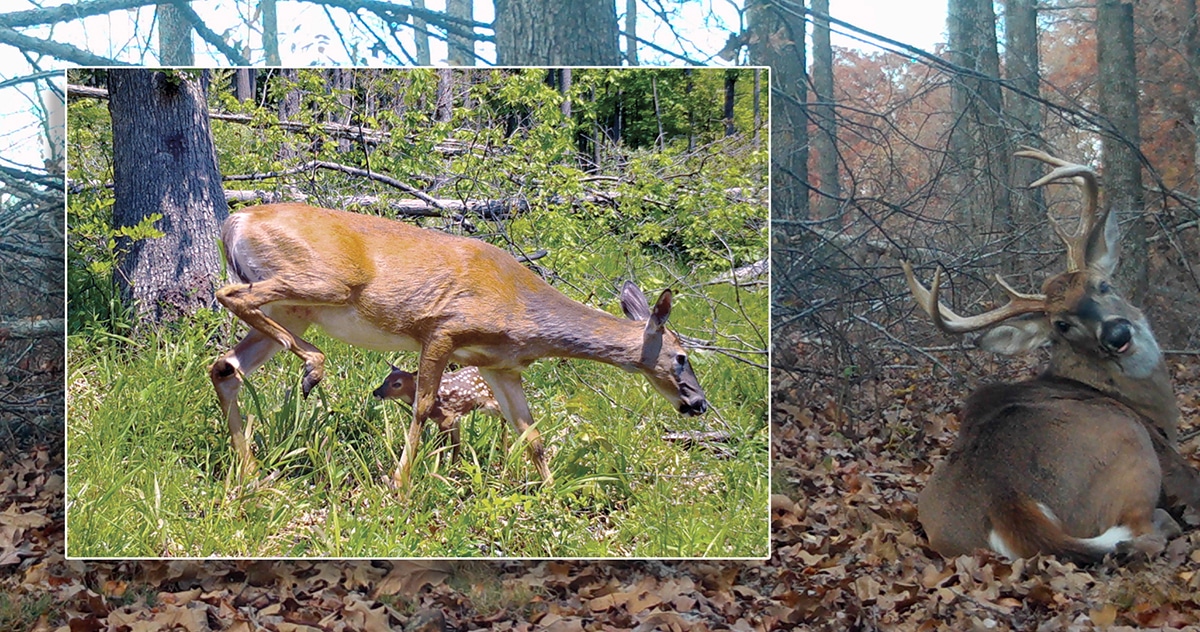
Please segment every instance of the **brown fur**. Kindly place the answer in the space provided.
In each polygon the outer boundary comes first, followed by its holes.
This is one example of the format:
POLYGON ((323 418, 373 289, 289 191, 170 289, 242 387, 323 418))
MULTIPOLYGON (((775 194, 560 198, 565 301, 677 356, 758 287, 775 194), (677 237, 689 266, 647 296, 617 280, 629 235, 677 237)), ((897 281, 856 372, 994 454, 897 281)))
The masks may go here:
POLYGON ((243 374, 251 372, 283 347, 305 361, 302 390, 306 396, 324 376, 324 354, 301 337, 310 324, 318 324, 333 336, 355 345, 381 350, 419 351, 418 380, 413 420, 394 480, 398 487, 406 485, 423 424, 433 410, 443 370, 450 361, 479 367, 510 423, 528 442, 528 452, 544 481, 552 478, 521 384, 521 373, 531 362, 544 357, 584 358, 610 363, 641 374, 683 414, 701 414, 708 406, 678 336, 664 327, 673 297, 666 289, 652 309, 637 288, 628 283, 622 294, 623 303, 637 303, 638 321, 622 319, 568 299, 505 252, 480 240, 458 237, 370 215, 292 204, 274 204, 246 208, 230 216, 221 230, 230 271, 239 281, 216 292, 218 301, 253 329, 239 344, 211 365, 210 374, 229 427, 231 440, 246 472, 254 468, 237 401, 243 374))
MULTIPOLYGON (((436 401, 429 418, 445 433, 449 435, 452 451, 452 462, 459 460, 460 440, 459 417, 477 411, 496 416, 502 416, 499 404, 476 367, 466 367, 443 376, 436 401)), ((393 366, 389 374, 373 393, 374 397, 381 400, 397 399, 411 405, 415 399, 417 375, 393 366)))
POLYGON ((919 516, 934 549, 948 557, 992 546, 992 538, 1013 555, 1052 554, 1080 562, 1095 562, 1108 554, 1130 550, 1151 553, 1161 550, 1166 536, 1176 525, 1161 507, 1200 509, 1200 476, 1175 449, 1179 412, 1163 356, 1143 314, 1118 295, 1109 280, 1117 264, 1120 235, 1114 218, 1097 207, 1098 177, 1087 167, 1071 164, 1038 151, 1024 150, 1016 154, 1056 165, 1055 171, 1034 183, 1034 187, 1059 179, 1072 178, 1084 191, 1085 203, 1076 232, 1067 232, 1052 217, 1052 223, 1068 248, 1068 271, 1046 279, 1040 296, 1021 294, 1005 286, 1011 303, 990 312, 966 318, 955 315, 937 302, 937 276, 932 290, 925 290, 905 263, 907 281, 919 303, 945 331, 958 334, 988 328, 979 345, 1001 354, 1021 354, 1051 344, 1051 362, 1041 377, 1025 382, 984 386, 969 397, 962 412, 960 433, 948 458, 936 468, 919 499, 919 516), (1084 541, 1104 534, 1102 541, 1084 541))

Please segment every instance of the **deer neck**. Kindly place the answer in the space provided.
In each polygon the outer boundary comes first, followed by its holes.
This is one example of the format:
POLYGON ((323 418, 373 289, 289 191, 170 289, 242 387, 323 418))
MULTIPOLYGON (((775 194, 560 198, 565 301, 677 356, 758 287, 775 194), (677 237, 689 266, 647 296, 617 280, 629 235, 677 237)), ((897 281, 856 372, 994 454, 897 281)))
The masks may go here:
POLYGON ((628 371, 635 371, 642 364, 642 357, 645 323, 621 318, 568 299, 551 311, 542 311, 546 315, 539 323, 539 337, 546 348, 545 356, 585 359, 602 362, 622 368, 628 371))
POLYGON ((1145 375, 1137 376, 1124 371, 1116 361, 1097 362, 1094 358, 1083 357, 1068 348, 1060 348, 1056 345, 1051 357, 1051 363, 1046 374, 1083 383, 1128 406, 1141 415, 1172 441, 1176 441, 1178 421, 1180 414, 1166 364, 1160 356, 1156 365, 1145 375))

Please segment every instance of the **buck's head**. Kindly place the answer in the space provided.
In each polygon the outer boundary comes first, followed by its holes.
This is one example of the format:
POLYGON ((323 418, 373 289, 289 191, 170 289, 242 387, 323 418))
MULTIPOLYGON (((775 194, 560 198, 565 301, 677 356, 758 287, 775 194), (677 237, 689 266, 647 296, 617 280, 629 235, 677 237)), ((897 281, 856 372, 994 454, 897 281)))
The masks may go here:
POLYGON ((1069 233, 1051 216, 1051 224, 1067 247, 1067 270, 1044 281, 1041 294, 1023 294, 1013 289, 998 274, 995 278, 1011 299, 1006 305, 979 315, 960 317, 937 301, 940 273, 936 273, 931 288, 927 289, 915 279, 910 264, 903 263, 909 287, 919 303, 940 329, 957 334, 990 328, 979 340, 980 347, 1002 354, 1021 354, 1049 343, 1059 352, 1075 354, 1092 362, 1112 364, 1129 377, 1147 377, 1161 363, 1161 352, 1143 313, 1118 295, 1111 281, 1119 256, 1119 229, 1114 215, 1098 210, 1098 178, 1090 168, 1061 160, 1039 151, 1024 149, 1015 155, 1037 159, 1055 166, 1053 171, 1030 185, 1035 188, 1060 179, 1071 179, 1083 190, 1085 202, 1076 231, 1069 233))
POLYGON ((682 414, 692 416, 704 413, 708 406, 704 393, 688 360, 688 356, 679 336, 665 327, 671 309, 672 293, 670 289, 664 290, 652 309, 642 291, 628 280, 622 288, 621 299, 622 310, 628 319, 635 321, 646 321, 640 356, 634 368, 645 376, 654 388, 668 400, 682 414))
POLYGON ((389 364, 391 371, 380 386, 372 393, 377 400, 387 400, 398 399, 412 406, 414 400, 416 384, 416 374, 402 370, 395 366, 389 364))

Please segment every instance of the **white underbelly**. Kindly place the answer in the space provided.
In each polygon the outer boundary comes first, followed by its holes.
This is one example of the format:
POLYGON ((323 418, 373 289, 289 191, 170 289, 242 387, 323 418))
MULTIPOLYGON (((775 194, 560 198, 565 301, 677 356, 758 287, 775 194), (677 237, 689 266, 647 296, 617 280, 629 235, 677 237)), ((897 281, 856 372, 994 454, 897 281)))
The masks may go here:
POLYGON ((354 346, 381 351, 420 351, 420 344, 413 338, 382 329, 362 317, 356 309, 350 306, 334 307, 325 307, 312 310, 312 322, 316 324, 329 335, 354 346))

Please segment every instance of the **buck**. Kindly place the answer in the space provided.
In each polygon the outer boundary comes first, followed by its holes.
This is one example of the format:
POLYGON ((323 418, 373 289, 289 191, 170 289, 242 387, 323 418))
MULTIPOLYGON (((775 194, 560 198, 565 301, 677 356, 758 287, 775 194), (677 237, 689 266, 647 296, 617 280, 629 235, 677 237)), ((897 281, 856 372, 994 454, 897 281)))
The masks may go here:
MULTIPOLYGON (((476 410, 494 416, 502 416, 499 405, 487 384, 476 367, 467 367, 448 373, 442 377, 435 404, 429 418, 435 422, 443 433, 449 434, 452 451, 452 462, 458 462, 460 445, 458 418, 476 410)), ((381 400, 400 400, 412 406, 415 399, 417 375, 390 364, 391 372, 373 393, 375 398, 381 400)))
POLYGON ((545 484, 553 481, 522 385, 521 372, 536 360, 547 357, 581 358, 604 362, 641 375, 683 415, 702 415, 708 405, 679 335, 664 328, 672 307, 672 290, 664 290, 652 308, 637 286, 627 281, 620 294, 625 320, 567 298, 503 250, 479 240, 455 236, 374 216, 291 203, 254 206, 233 214, 224 222, 221 233, 229 273, 237 282, 215 292, 218 302, 252 328, 248 334, 210 367, 210 375, 244 474, 256 468, 237 401, 242 380, 282 348, 289 350, 305 362, 301 388, 305 398, 324 376, 325 354, 300 336, 314 323, 334 337, 355 346, 384 351, 420 351, 414 415, 393 480, 397 487, 406 487, 418 448, 422 426, 433 411, 444 370, 449 362, 475 366, 490 387, 504 417, 527 442, 528 454, 545 484))
POLYGON ((1025 382, 992 384, 978 389, 968 399, 960 416, 960 432, 947 459, 936 468, 918 500, 919 518, 934 550, 947 558, 985 547, 1010 558, 1049 554, 1081 563, 1096 563, 1109 554, 1158 553, 1178 526, 1163 508, 1200 507, 1200 478, 1175 449, 1179 412, 1161 350, 1144 315, 1118 295, 1110 280, 1118 261, 1119 230, 1114 216, 1098 209, 1098 178, 1092 170, 1028 148, 1015 154, 1047 163, 1055 167, 1030 188, 1067 179, 1083 191, 1084 204, 1076 230, 1069 232, 1051 216, 1050 223, 1067 248, 1067 271, 1046 279, 1040 294, 1020 294, 997 275, 996 281, 1010 299, 1004 306, 973 316, 959 316, 939 302, 940 269, 928 289, 917 280, 908 261, 902 264, 912 295, 938 328, 954 335, 988 329, 977 344, 999 354, 1022 354, 1050 344, 1050 366, 1038 377, 1025 382))

